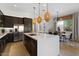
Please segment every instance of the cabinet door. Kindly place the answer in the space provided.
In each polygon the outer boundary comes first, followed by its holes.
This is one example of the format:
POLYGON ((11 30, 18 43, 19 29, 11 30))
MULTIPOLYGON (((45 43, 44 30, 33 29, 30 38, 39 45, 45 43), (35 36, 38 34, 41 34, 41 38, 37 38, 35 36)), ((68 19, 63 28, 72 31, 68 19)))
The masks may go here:
POLYGON ((18 18, 17 17, 13 17, 13 22, 14 24, 18 24, 18 18))
POLYGON ((32 19, 26 18, 24 18, 24 32, 31 32, 32 30, 32 19))
POLYGON ((4 48, 3 47, 3 41, 1 37, 0 42, 0 56, 4 48))
POLYGON ((23 18, 18 18, 18 22, 19 24, 23 24, 23 18))
POLYGON ((2 19, 2 15, 0 13, 0 27, 2 27, 2 21, 3 23, 2 19))
POLYGON ((0 27, 4 26, 3 25, 4 20, 4 16, 1 10, 0 11, 0 27))
POLYGON ((10 33, 6 36, 8 37, 7 41, 9 42, 13 42, 14 41, 14 37, 13 33, 10 33))
POLYGON ((4 19, 5 24, 4 22, 4 27, 13 27, 13 18, 9 16, 5 16, 5 21, 4 19))
POLYGON ((14 24, 23 24, 23 18, 15 17, 13 19, 14 24))
POLYGON ((37 56, 37 40, 35 40, 31 38, 26 35, 24 35, 25 39, 24 37, 24 44, 26 48, 31 56, 37 56))
POLYGON ((31 41, 29 37, 27 36, 25 36, 25 43, 26 49, 27 49, 30 54, 31 52, 31 41))
POLYGON ((37 41, 32 39, 31 40, 31 55, 33 56, 37 56, 37 41))
POLYGON ((5 48, 7 44, 7 40, 8 38, 6 34, 4 37, 0 38, 0 53, 2 53, 5 48))

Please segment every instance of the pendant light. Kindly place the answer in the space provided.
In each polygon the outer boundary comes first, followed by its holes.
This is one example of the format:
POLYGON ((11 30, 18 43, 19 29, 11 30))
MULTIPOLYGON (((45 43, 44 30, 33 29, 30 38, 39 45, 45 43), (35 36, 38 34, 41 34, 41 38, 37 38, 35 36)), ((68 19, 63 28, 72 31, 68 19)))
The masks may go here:
POLYGON ((57 20, 56 21, 60 20, 59 19, 58 16, 58 10, 57 13, 57 20))
POLYGON ((37 18, 37 22, 40 24, 42 20, 42 17, 40 15, 40 2, 39 5, 39 16, 37 18))
POLYGON ((33 7, 34 11, 34 15, 33 24, 36 24, 35 12, 35 7, 33 7))
POLYGON ((44 18, 47 23, 50 19, 50 15, 48 9, 48 2, 47 4, 47 10, 44 15, 44 18))
POLYGON ((57 28, 58 18, 58 10, 56 13, 56 18, 54 18, 54 30, 55 32, 57 28))

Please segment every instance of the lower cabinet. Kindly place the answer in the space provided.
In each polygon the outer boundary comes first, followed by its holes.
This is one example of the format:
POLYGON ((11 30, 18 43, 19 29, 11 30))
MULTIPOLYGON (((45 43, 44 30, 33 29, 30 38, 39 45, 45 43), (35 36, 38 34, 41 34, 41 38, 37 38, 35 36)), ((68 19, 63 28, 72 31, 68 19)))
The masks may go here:
POLYGON ((6 35, 0 39, 0 56, 1 54, 4 50, 7 43, 7 38, 8 40, 7 35, 6 35))
POLYGON ((13 33, 9 33, 4 36, 5 37, 0 38, 0 56, 1 54, 4 50, 7 44, 7 43, 12 42, 13 42, 13 33))
POLYGON ((32 39, 31 40, 31 55, 33 56, 37 56, 37 41, 32 39))
POLYGON ((26 48, 31 56, 37 56, 37 41, 25 35, 24 36, 24 44, 26 48))
POLYGON ((4 45, 3 47, 4 43, 3 40, 0 39, 0 56, 3 51, 4 45))
POLYGON ((14 37, 14 34, 13 33, 9 33, 8 35, 7 33, 7 39, 8 37, 7 42, 13 42, 14 40, 13 41, 14 37))

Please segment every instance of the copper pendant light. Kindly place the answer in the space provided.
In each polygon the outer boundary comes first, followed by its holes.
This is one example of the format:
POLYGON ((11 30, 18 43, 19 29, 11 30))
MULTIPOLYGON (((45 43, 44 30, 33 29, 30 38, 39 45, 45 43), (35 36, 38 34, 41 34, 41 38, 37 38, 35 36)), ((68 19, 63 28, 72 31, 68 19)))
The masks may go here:
POLYGON ((48 11, 48 3, 47 5, 47 10, 44 15, 44 18, 47 23, 50 19, 50 15, 48 11))
POLYGON ((38 16, 37 21, 39 24, 40 24, 42 20, 41 16, 38 16))
POLYGON ((34 24, 36 24, 36 18, 34 18, 32 22, 34 24))
POLYGON ((32 22, 34 24, 36 24, 35 12, 35 7, 33 7, 34 11, 34 18, 32 22))
POLYGON ((39 5, 39 16, 37 18, 37 22, 40 24, 42 20, 42 17, 40 15, 40 2, 39 5))

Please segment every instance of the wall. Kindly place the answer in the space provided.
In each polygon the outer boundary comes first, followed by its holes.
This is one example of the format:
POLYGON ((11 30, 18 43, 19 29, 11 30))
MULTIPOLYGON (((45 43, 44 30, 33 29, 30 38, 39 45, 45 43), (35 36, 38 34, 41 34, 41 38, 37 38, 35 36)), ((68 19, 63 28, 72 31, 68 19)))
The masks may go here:
POLYGON ((2 33, 1 30, 4 29, 5 29, 5 33, 11 32, 9 31, 14 29, 12 28, 6 28, 0 27, 0 35, 2 33))
POLYGON ((79 38, 79 11, 78 13, 78 40, 79 38))

